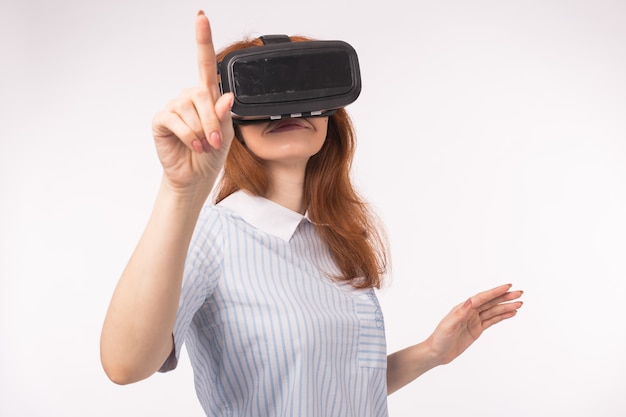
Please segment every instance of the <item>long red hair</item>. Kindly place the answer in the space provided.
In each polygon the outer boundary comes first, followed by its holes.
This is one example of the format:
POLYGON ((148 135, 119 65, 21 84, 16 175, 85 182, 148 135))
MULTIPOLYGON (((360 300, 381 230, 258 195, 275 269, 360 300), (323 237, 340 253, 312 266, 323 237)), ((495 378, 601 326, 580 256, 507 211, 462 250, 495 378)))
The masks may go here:
MULTIPOLYGON (((305 204, 308 208, 308 215, 321 237, 327 244, 341 273, 336 279, 347 281, 356 288, 380 288, 389 267, 387 243, 383 227, 365 201, 361 198, 351 182, 350 173, 356 145, 356 134, 351 120, 345 109, 338 109, 335 114, 329 117, 327 138, 320 151, 309 159, 306 169, 304 187, 305 204)), ((216 203, 238 190, 242 189, 259 196, 265 196, 269 188, 269 180, 262 162, 237 140, 233 140, 224 166, 224 170, 216 188, 215 199, 216 203)), ((250 39, 234 43, 222 50, 217 56, 218 61, 231 51, 263 44, 259 39, 250 39)), ((291 41, 307 41, 312 39, 302 37, 291 37, 291 41)))

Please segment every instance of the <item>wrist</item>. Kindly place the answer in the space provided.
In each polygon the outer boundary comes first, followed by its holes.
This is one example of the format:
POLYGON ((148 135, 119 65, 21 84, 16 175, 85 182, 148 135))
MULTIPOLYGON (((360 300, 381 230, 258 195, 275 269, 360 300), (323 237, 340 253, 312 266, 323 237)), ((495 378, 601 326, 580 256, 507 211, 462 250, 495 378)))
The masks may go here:
POLYGON ((431 368, 446 364, 447 363, 442 357, 439 351, 435 348, 433 338, 429 337, 421 343, 419 345, 422 352, 422 357, 424 358, 424 362, 431 368))
POLYGON ((440 364, 437 360, 437 356, 432 348, 428 339, 423 342, 407 347, 388 356, 387 380, 388 386, 388 394, 394 392, 440 364))
POLYGON ((184 230, 191 231, 194 227, 200 213, 210 193, 206 188, 199 185, 191 185, 183 187, 174 186, 164 177, 161 182, 155 205, 153 210, 152 217, 158 218, 158 223, 172 223, 176 224, 184 230))
POLYGON ((211 186, 202 182, 199 182, 183 186, 176 184, 169 180, 165 174, 162 178, 159 191, 159 195, 166 199, 176 206, 180 206, 182 208, 202 207, 210 194, 211 190, 211 186))

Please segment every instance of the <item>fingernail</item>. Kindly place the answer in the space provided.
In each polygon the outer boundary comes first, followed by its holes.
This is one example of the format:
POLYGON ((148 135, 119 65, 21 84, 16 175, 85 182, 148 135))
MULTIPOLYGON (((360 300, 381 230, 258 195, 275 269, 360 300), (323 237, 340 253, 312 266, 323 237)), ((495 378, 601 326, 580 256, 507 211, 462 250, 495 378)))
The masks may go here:
POLYGON ((201 16, 205 15, 204 11, 203 10, 200 10, 197 12, 197 16, 201 16))
POLYGON ((216 131, 215 131, 210 134, 210 138, 213 145, 216 149, 219 149, 220 148, 222 143, 220 133, 216 131))
POLYGON ((192 149, 196 152, 198 153, 202 153, 203 151, 203 146, 199 140, 195 139, 194 139, 191 144, 192 149))

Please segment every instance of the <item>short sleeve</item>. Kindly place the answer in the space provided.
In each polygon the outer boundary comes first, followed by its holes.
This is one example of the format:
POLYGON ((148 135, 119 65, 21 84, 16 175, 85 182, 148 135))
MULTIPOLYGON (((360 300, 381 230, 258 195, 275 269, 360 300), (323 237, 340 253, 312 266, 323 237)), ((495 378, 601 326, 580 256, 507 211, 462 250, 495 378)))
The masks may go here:
POLYGON ((181 351, 194 316, 214 290, 220 278, 222 269, 223 247, 222 220, 219 211, 212 206, 207 206, 202 210, 194 231, 186 259, 182 287, 176 319, 173 332, 174 348, 158 372, 166 372, 176 368, 181 351))

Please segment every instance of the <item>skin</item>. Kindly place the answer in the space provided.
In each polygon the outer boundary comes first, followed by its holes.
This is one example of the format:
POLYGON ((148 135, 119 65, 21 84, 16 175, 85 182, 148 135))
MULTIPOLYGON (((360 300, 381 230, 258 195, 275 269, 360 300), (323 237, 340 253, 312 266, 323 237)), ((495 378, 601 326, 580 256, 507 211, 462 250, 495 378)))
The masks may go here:
MULTIPOLYGON (((153 135, 158 155, 163 168, 163 175, 152 212, 145 229, 119 280, 108 309, 101 334, 101 359, 104 370, 112 381, 119 384, 128 384, 147 378, 159 369, 173 349, 173 330, 181 289, 185 257, 199 213, 217 179, 234 136, 230 111, 233 101, 232 94, 220 95, 216 77, 217 68, 209 21, 200 11, 196 19, 196 39, 198 52, 199 86, 184 91, 153 118, 153 135)), ((389 355, 387 376, 388 392, 392 393, 434 367, 448 363, 460 355, 488 328, 515 315, 520 306, 522 291, 512 291, 509 283, 477 294, 452 309, 426 340, 389 355)), ((309 158, 319 151, 326 137, 328 118, 304 118, 240 126, 245 145, 262 160, 270 174, 271 184, 268 199, 303 214, 303 183, 306 164, 309 158)))
POLYGON ((240 127, 242 138, 249 150, 262 160, 269 173, 271 181, 267 198, 292 210, 302 214, 307 210, 303 203, 303 188, 306 165, 309 158, 319 152, 325 141, 328 124, 328 117, 317 117, 315 118, 305 118, 289 119, 267 123, 247 125, 240 127))

